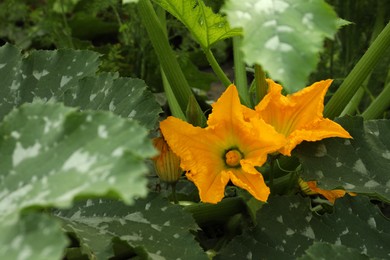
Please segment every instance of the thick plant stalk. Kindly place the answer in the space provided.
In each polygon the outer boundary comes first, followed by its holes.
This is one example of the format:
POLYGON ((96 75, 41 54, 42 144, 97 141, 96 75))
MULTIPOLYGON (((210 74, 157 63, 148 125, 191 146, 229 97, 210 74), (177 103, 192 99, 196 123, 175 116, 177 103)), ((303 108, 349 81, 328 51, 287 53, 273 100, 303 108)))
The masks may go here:
POLYGON ((347 105, 355 93, 370 73, 375 66, 384 55, 384 54, 390 46, 390 24, 389 22, 373 43, 352 70, 330 100, 325 107, 324 113, 325 117, 332 118, 339 116, 343 110, 347 105))
MULTIPOLYGON (((175 55, 169 44, 168 39, 150 1, 148 0, 143 0, 138 2, 137 7, 143 23, 146 28, 149 38, 156 53, 162 68, 170 85, 180 107, 182 111, 186 111, 189 99, 193 94, 189 85, 175 57, 175 55)), ((198 104, 197 103, 198 117, 204 117, 204 116, 198 104)))
POLYGON ((363 118, 366 120, 374 119, 379 118, 384 111, 390 106, 390 81, 385 87, 384 89, 379 95, 370 105, 362 114, 363 118))
MULTIPOLYGON (((372 75, 372 71, 370 73, 365 80, 361 87, 356 92, 353 97, 340 115, 340 116, 349 115, 353 115, 358 109, 358 107, 365 93, 367 86, 372 75)), ((374 26, 372 32, 370 41, 370 45, 374 42, 377 36, 378 36, 385 26, 385 21, 384 17, 385 11, 385 5, 384 1, 379 1, 377 7, 376 18, 374 26)))
POLYGON ((360 87, 352 98, 348 104, 344 109, 340 115, 341 117, 345 115, 351 115, 355 114, 356 111, 358 106, 360 103, 364 95, 365 91, 366 90, 362 87, 360 87))
POLYGON ((256 64, 255 67, 255 80, 256 98, 256 105, 262 100, 267 93, 268 89, 268 85, 266 81, 266 78, 265 73, 262 68, 261 66, 256 64))
MULTIPOLYGON (((167 78, 166 77, 165 73, 161 65, 160 64, 160 68, 162 79, 163 85, 165 96, 166 94, 168 104, 172 114, 174 117, 179 118, 185 121, 187 120, 187 119, 178 102, 174 94, 167 78)), ((167 37, 166 22, 166 14, 164 9, 160 8, 156 9, 156 14, 159 20, 163 30, 164 33, 167 37)))
POLYGON ((185 121, 186 121, 186 117, 181 109, 181 108, 175 96, 169 83, 163 70, 162 68, 161 71, 161 72, 163 83, 164 92, 167 98, 168 104, 171 112, 174 117, 179 118, 185 121))
POLYGON ((251 101, 249 95, 248 87, 247 78, 244 59, 243 60, 243 55, 241 49, 241 43, 242 39, 241 36, 236 36, 234 37, 233 38, 233 46, 234 66, 235 80, 235 84, 238 90, 241 101, 242 104, 251 107, 251 101))

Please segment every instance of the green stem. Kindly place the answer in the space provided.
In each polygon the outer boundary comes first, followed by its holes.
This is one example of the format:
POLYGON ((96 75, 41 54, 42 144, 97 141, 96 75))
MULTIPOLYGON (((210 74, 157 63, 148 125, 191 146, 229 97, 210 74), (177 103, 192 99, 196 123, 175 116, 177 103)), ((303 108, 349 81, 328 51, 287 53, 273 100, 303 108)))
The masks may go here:
POLYGON ((341 113, 340 115, 341 117, 345 115, 353 115, 356 113, 358 106, 360 103, 364 95, 365 91, 363 87, 360 87, 348 104, 341 113))
POLYGON ((390 83, 387 83, 387 84, 383 90, 378 96, 362 114, 363 118, 366 120, 379 118, 383 113, 390 105, 390 83))
POLYGON ((71 30, 68 24, 64 8, 64 1, 62 0, 60 0, 61 9, 61 13, 65 29, 66 35, 68 39, 69 45, 70 48, 74 48, 74 45, 72 40, 71 35, 68 34, 72 31, 71 30))
MULTIPOLYGON (((371 71, 365 80, 362 87, 360 87, 346 107, 344 109, 340 115, 341 116, 343 116, 347 114, 349 115, 353 115, 354 113, 358 111, 358 107, 365 93, 369 92, 369 89, 367 87, 371 77, 372 73, 371 71)), ((384 9, 385 11, 384 1, 379 1, 377 7, 376 17, 370 40, 370 44, 372 44, 384 27, 384 9)))
POLYGON ((225 73, 222 69, 217 61, 214 56, 210 49, 203 49, 204 52, 206 57, 214 72, 221 81, 225 87, 228 87, 231 83, 231 82, 225 73))
POLYGON ((255 67, 255 80, 256 96, 256 100, 255 104, 258 104, 264 97, 267 93, 268 89, 268 85, 266 81, 266 78, 265 73, 262 68, 261 66, 256 64, 255 67))
POLYGON ((234 197, 232 198, 226 198, 217 204, 213 204, 201 203, 184 207, 184 210, 192 214, 198 225, 203 225, 207 223, 220 222, 225 222, 229 217, 234 215, 238 213, 246 212, 246 205, 240 197, 234 197))
POLYGON ((186 117, 181 108, 178 102, 167 79, 163 69, 160 67, 163 85, 165 95, 167 99, 168 104, 171 112, 174 117, 179 118, 185 121, 186 121, 186 117))
POLYGON ((371 44, 380 33, 383 29, 385 25, 386 21, 385 17, 386 11, 386 4, 388 4, 384 2, 389 0, 379 0, 377 3, 377 9, 375 15, 375 23, 372 32, 370 42, 371 44))
MULTIPOLYGON (((193 94, 189 85, 184 75, 172 49, 171 48, 168 39, 152 5, 150 0, 143 0, 138 2, 137 7, 144 26, 145 26, 150 40, 159 60, 161 66, 172 89, 172 91, 182 111, 186 111, 189 99, 193 94)), ((199 104, 197 104, 198 116, 205 119, 199 104)))
MULTIPOLYGON (((171 86, 161 65, 160 64, 160 68, 162 79, 164 92, 167 98, 167 101, 171 112, 174 117, 179 118, 185 121, 186 121, 186 117, 179 104, 172 90, 171 86)), ((156 9, 156 13, 162 27, 164 33, 167 37, 166 22, 166 14, 164 9, 160 8, 156 9)))
POLYGON ((120 30, 123 30, 123 38, 126 45, 129 45, 130 43, 130 37, 129 39, 130 33, 129 35, 128 30, 123 24, 118 11, 114 3, 111 3, 110 5, 113 11, 118 23, 120 30))
POLYGON ((277 193, 279 195, 286 194, 292 194, 297 189, 298 177, 299 176, 298 172, 294 171, 277 178, 274 179, 273 194, 274 197, 277 193))
POLYGON ((234 64, 235 84, 238 90, 241 99, 241 103, 246 106, 248 107, 252 107, 248 89, 247 77, 244 59, 243 60, 243 55, 241 49, 241 44, 242 40, 241 36, 237 36, 233 37, 233 48, 234 64))
POLYGON ((270 165, 269 178, 269 182, 270 194, 273 195, 274 195, 274 167, 276 158, 275 156, 271 156, 270 165))
POLYGON ((324 113, 325 117, 332 118, 339 116, 363 82, 367 77, 371 71, 379 61, 383 57, 387 50, 390 46, 390 23, 388 23, 369 48, 352 70, 330 100, 325 107, 324 113))

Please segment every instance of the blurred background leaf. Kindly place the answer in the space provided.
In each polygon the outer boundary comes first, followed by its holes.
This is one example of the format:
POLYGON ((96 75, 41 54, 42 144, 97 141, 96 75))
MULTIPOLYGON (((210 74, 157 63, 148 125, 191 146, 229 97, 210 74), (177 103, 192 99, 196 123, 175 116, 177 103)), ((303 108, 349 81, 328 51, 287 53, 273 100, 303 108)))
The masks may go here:
POLYGON ((270 78, 280 81, 288 93, 296 92, 306 86, 309 74, 314 71, 319 60, 318 53, 323 49, 323 42, 325 38, 332 38, 338 29, 337 15, 329 5, 322 0, 316 1, 298 0, 280 0, 276 1, 260 0, 246 0, 244 1, 226 1, 223 11, 227 14, 227 18, 230 24, 234 28, 242 28, 243 32, 242 51, 244 55, 244 59, 249 65, 260 64, 269 74, 270 78))

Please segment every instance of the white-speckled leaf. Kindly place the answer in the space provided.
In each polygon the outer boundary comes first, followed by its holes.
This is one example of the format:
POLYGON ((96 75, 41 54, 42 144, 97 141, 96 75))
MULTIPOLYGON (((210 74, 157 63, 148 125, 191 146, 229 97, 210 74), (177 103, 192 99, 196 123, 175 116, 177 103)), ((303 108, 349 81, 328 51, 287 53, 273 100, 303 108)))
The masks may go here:
POLYGON ((158 114, 162 112, 161 108, 155 100, 155 98, 151 92, 147 90, 147 86, 143 80, 139 79, 117 77, 116 75, 104 73, 97 76, 84 78, 78 82, 77 87, 68 90, 65 94, 64 102, 66 106, 78 107, 84 110, 104 110, 109 111, 126 118, 135 119, 148 129, 152 129, 155 125, 158 117, 158 114))
POLYGON ((375 120, 363 122, 363 118, 342 118, 337 121, 352 135, 353 139, 345 139, 333 138, 313 143, 305 143, 301 145, 296 149, 296 153, 303 165, 303 178, 306 180, 317 180, 319 187, 326 189, 333 189, 338 187, 342 187, 349 191, 368 194, 390 203, 390 120, 375 120))
POLYGON ((322 0, 244 0, 240 1, 228 0, 223 9, 231 26, 243 28, 244 37, 242 44, 242 49, 245 61, 250 65, 259 64, 269 73, 270 77, 283 83, 285 90, 290 93, 297 91, 306 86, 308 76, 316 67, 319 58, 318 55, 323 46, 323 41, 325 37, 333 37, 338 27, 338 20, 336 14, 326 2, 322 0))
POLYGON ((0 85, 0 119, 1 119, 15 107, 19 106, 24 103, 29 103, 35 100, 50 101, 62 100, 63 93, 69 88, 76 85, 79 79, 90 75, 94 75, 99 65, 98 60, 99 54, 89 51, 67 50, 43 51, 33 51, 26 57, 22 56, 21 51, 14 46, 7 44, 0 48, 0 76, 1 80, 0 85))
POLYGON ((151 193, 146 199, 138 199, 133 206, 127 206, 118 201, 106 200, 88 200, 75 206, 69 210, 56 211, 55 215, 59 217, 63 223, 65 230, 75 234, 79 239, 83 251, 90 256, 94 255, 99 259, 108 259, 113 256, 112 240, 116 238, 126 242, 144 259, 207 259, 207 256, 196 241, 190 231, 198 228, 190 214, 182 210, 179 206, 171 204, 165 199, 155 194, 151 193))
POLYGON ((304 255, 297 260, 307 260, 330 259, 347 259, 362 260, 366 260, 371 259, 366 255, 360 252, 362 251, 357 249, 347 247, 342 245, 320 242, 315 242, 306 250, 304 255))
POLYGON ((7 225, 3 225, 0 222, 0 259, 36 260, 51 259, 61 259, 64 247, 66 246, 68 242, 65 234, 61 230, 59 223, 52 218, 44 214, 32 213, 21 216, 18 222, 7 225))
MULTIPOLYGON (((383 216, 375 205, 371 204, 367 197, 353 197, 347 196, 336 201, 333 214, 318 215, 310 210, 310 200, 297 196, 272 197, 257 214, 257 225, 253 230, 245 231, 243 235, 235 238, 221 253, 216 259, 296 259, 304 255, 309 248, 315 243, 321 242, 344 246, 367 256, 371 258, 386 259, 390 257, 389 245, 390 241, 390 221, 383 216)), ((320 254, 316 259, 322 259, 320 254)))
MULTIPOLYGON (((147 137, 148 132, 135 121, 126 120, 108 112, 78 112, 72 108, 67 108, 59 104, 46 104, 36 103, 23 105, 6 116, 0 126, 0 230, 10 225, 17 227, 19 215, 21 211, 35 207, 68 207, 76 197, 85 196, 108 195, 121 198, 127 203, 132 203, 135 196, 145 196, 147 192, 147 181, 144 175, 148 170, 143 160, 156 154, 150 141, 147 137)), ((0 240, 7 240, 4 233, 0 231, 0 240)), ((20 249, 11 246, 7 252, 20 249)), ((36 239, 41 239, 37 234, 36 239)), ((0 259, 6 259, 0 255, 0 259)))
POLYGON ((107 112, 79 112, 59 104, 40 104, 36 103, 23 105, 6 116, 0 127, 0 178, 1 182, 0 211, 0 217, 5 216, 20 209, 37 205, 51 205, 59 207, 65 207, 70 205, 75 196, 81 195, 114 193, 120 196, 128 203, 132 202, 134 196, 144 196, 147 192, 144 174, 147 170, 143 160, 154 155, 155 151, 148 138, 146 129, 140 126, 134 121, 125 120, 107 112))
POLYGON ((29 56, 23 57, 18 49, 11 45, 7 44, 0 48, 0 84, 0 94, 2 98, 0 102, 0 119, 4 117, 11 109, 25 103, 29 103, 39 100, 44 102, 51 101, 65 102, 67 106, 75 106, 83 109, 106 110, 122 116, 135 119, 142 125, 150 129, 154 127, 161 110, 153 95, 147 90, 144 82, 138 79, 120 78, 116 75, 109 74, 95 75, 99 64, 98 58, 99 54, 94 52, 83 50, 32 51, 29 56))
POLYGON ((202 0, 153 0, 163 8, 174 16, 184 24, 199 44, 205 49, 209 49, 214 43, 227 38, 241 34, 241 30, 237 29, 231 29, 226 19, 219 14, 215 14, 210 7, 206 6, 202 0))

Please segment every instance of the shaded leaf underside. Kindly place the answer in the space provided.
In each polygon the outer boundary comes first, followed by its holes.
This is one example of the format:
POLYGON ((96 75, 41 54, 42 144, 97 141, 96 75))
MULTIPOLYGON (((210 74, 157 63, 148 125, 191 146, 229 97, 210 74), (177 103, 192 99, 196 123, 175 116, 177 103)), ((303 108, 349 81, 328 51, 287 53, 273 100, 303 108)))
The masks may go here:
POLYGON ((194 238, 190 231, 198 228, 191 216, 182 210, 179 206, 173 205, 158 195, 150 193, 147 199, 138 199, 133 206, 127 206, 119 201, 105 200, 88 200, 83 203, 79 203, 69 210, 58 211, 56 214, 64 224, 66 230, 75 234, 80 240, 83 251, 90 255, 94 255, 99 259, 107 259, 113 256, 112 245, 112 239, 117 238, 128 243, 134 250, 139 255, 145 258, 154 259, 207 259, 206 255, 194 238))

